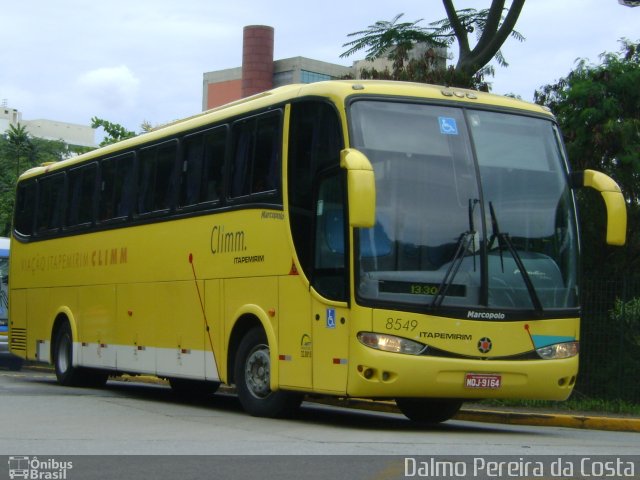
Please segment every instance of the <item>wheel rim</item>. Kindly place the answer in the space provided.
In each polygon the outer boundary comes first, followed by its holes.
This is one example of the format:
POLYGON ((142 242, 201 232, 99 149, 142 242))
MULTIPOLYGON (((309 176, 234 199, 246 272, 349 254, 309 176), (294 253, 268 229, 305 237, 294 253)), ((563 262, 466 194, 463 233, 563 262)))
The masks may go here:
POLYGON ((57 363, 59 372, 64 374, 68 370, 70 363, 70 341, 67 335, 62 335, 59 342, 58 347, 57 363))
POLYGON ((268 346, 264 345, 258 345, 251 350, 245 365, 245 376, 246 384, 250 393, 257 398, 265 398, 271 393, 270 386, 270 359, 268 346))

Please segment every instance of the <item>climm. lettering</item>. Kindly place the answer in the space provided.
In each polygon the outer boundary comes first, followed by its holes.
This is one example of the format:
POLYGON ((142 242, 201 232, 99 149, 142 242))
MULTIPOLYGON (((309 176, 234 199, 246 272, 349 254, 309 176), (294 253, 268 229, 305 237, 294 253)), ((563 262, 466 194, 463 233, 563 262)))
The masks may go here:
POLYGON ((229 253, 245 251, 247 248, 245 242, 245 232, 241 230, 239 231, 225 231, 224 226, 220 225, 217 225, 212 228, 211 235, 211 250, 212 254, 229 253))
POLYGON ((104 266, 127 263, 128 259, 127 250, 126 246, 119 249, 115 248, 104 250, 93 250, 91 257, 91 266, 104 266))

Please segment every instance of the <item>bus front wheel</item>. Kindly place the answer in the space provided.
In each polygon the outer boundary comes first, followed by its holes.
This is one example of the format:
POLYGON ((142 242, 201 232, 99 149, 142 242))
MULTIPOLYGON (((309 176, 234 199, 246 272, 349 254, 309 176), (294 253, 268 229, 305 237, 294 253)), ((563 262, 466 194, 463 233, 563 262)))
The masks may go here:
POLYGON ((459 400, 449 399, 432 399, 410 398, 397 398, 396 403, 401 412, 408 418, 413 421, 426 424, 434 424, 443 422, 450 419, 458 412, 461 407, 463 402, 459 400))
POLYGON ((298 408, 302 400, 302 395, 284 391, 272 391, 270 387, 270 376, 271 368, 269 347, 264 331, 259 328, 254 328, 247 333, 240 343, 236 356, 234 373, 237 393, 241 404, 245 411, 254 416, 274 418, 288 416, 298 408))
POLYGON ((102 372, 94 371, 73 366, 73 344, 71 328, 69 324, 65 322, 57 331, 54 337, 53 344, 53 360, 56 377, 59 383, 64 386, 85 387, 97 387, 102 386, 107 382, 108 375, 102 372))

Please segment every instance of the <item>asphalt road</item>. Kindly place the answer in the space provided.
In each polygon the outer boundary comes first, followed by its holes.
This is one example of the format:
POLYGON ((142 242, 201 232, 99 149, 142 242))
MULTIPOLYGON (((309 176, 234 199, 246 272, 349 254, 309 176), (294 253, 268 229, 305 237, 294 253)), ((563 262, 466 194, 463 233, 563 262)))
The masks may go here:
POLYGON ((419 427, 397 414, 360 411, 306 403, 293 418, 284 420, 256 418, 244 414, 235 396, 219 394, 196 400, 185 400, 178 397, 167 386, 110 380, 104 389, 67 388, 57 385, 54 376, 47 372, 25 370, 21 372, 0 371, 0 454, 11 455, 287 455, 540 455, 637 455, 640 450, 640 433, 591 431, 552 427, 534 427, 454 421, 431 427, 419 427))
POLYGON ((14 372, 3 370, 0 375, 0 456, 5 455, 5 467, 0 466, 0 479, 23 473, 27 478, 100 479, 223 479, 381 480, 422 477, 437 478, 505 478, 505 472, 488 468, 514 466, 511 478, 581 478, 601 476, 605 465, 618 467, 618 478, 635 478, 640 471, 640 434, 634 433, 480 423, 456 420, 432 427, 417 426, 398 414, 348 409, 305 402, 292 419, 276 420, 250 417, 242 411, 236 396, 219 394, 195 400, 186 400, 175 395, 169 387, 152 383, 109 381, 104 389, 65 388, 57 385, 54 375, 46 371, 27 370, 14 372), (445 462, 451 470, 434 474, 423 469, 435 461, 445 462))

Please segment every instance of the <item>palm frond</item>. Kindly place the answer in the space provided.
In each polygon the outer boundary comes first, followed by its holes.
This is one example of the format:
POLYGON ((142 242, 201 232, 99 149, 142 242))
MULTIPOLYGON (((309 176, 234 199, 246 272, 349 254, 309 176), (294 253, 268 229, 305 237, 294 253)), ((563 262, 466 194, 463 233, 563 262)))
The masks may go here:
POLYGON ((366 50, 366 59, 371 60, 378 58, 400 46, 406 48, 413 44, 422 42, 429 43, 435 46, 445 46, 446 44, 433 34, 433 28, 426 28, 418 25, 422 19, 411 22, 398 22, 404 14, 398 14, 390 21, 377 21, 366 29, 348 34, 347 37, 359 37, 342 45, 349 48, 339 56, 342 58, 350 56, 359 51, 366 50))

